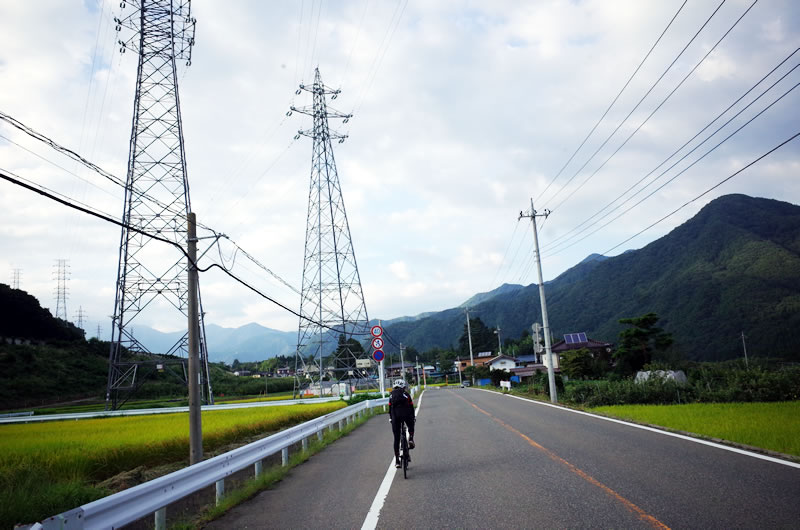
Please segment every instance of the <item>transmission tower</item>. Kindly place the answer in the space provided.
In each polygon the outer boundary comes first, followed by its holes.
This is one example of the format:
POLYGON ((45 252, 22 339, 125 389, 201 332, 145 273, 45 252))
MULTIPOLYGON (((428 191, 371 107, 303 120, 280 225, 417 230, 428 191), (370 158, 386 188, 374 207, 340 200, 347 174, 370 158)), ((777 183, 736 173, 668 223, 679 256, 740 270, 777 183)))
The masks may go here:
MULTIPOLYGON (((118 32, 124 28, 133 31, 129 39, 119 41, 121 52, 130 49, 138 53, 138 68, 123 215, 115 303, 112 326, 106 408, 117 409, 136 392, 150 375, 158 369, 166 369, 186 382, 188 330, 167 351, 152 352, 133 335, 133 324, 142 320, 141 315, 146 314, 164 326, 188 329, 188 265, 183 254, 130 228, 135 228, 171 241, 183 248, 187 247, 187 213, 191 212, 179 100, 176 61, 184 61, 190 65, 196 20, 191 17, 190 0, 127 0, 135 11, 123 19, 115 18, 118 32)), ((208 364, 202 306, 199 305, 200 357, 202 363, 204 399, 213 404, 213 396, 208 379, 208 364)))
POLYGON ((54 292, 56 299, 56 308, 55 317, 67 321, 67 314, 66 301, 68 298, 68 290, 66 283, 70 276, 68 260, 64 259, 57 259, 54 266, 55 270, 53 274, 57 284, 56 290, 54 292))
POLYGON ((313 94, 313 106, 299 108, 291 107, 290 114, 293 110, 313 117, 313 129, 299 130, 296 138, 302 135, 313 139, 312 161, 306 231, 299 328, 295 368, 295 391, 319 382, 319 393, 323 393, 322 380, 326 378, 332 381, 365 381, 356 361, 361 358, 367 359, 367 353, 356 351, 347 346, 347 341, 369 335, 369 322, 331 142, 335 138, 341 143, 348 136, 329 131, 328 118, 343 118, 345 123, 353 116, 327 108, 326 95, 335 100, 340 92, 324 85, 316 68, 313 85, 300 85, 297 95, 306 90, 313 94), (340 345, 340 337, 344 338, 345 344, 340 345), (300 378, 301 371, 305 379, 300 378))
POLYGON ((20 290, 20 285, 22 273, 22 269, 18 268, 14 268, 12 271, 12 283, 11 285, 13 289, 20 290))
POLYGON ((83 330, 84 328, 84 321, 86 320, 87 316, 86 312, 82 310, 82 306, 79 306, 79 310, 75 313, 74 318, 76 319, 76 323, 77 327, 83 330))

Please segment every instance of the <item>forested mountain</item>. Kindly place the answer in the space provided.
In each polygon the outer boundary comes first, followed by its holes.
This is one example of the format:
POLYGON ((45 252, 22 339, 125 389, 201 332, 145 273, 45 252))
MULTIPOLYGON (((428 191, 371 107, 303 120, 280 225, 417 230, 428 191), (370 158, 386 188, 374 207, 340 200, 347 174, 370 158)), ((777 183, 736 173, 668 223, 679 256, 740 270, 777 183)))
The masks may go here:
MULTIPOLYGON (((665 236, 640 249, 611 258, 593 255, 545 285, 552 333, 557 339, 564 333, 585 331, 593 338, 615 342, 620 329, 619 319, 655 312, 661 317, 659 325, 675 336, 676 347, 693 360, 721 360, 742 356, 741 331, 747 335, 748 355, 800 358, 800 207, 789 203, 740 195, 727 195, 712 201, 694 217, 665 236)), ((499 325, 505 337, 517 337, 534 322, 541 322, 538 286, 533 284, 518 290, 500 294, 475 306, 477 316, 490 326, 499 325)), ((395 339, 423 351, 433 347, 452 347, 463 332, 466 316, 461 308, 452 308, 416 321, 395 323, 386 330, 395 339)))
POLYGON ((5 284, 0 283, 0 337, 38 341, 61 340, 83 340, 84 332, 69 322, 54 318, 48 309, 42 307, 37 299, 23 290, 15 289, 5 284))

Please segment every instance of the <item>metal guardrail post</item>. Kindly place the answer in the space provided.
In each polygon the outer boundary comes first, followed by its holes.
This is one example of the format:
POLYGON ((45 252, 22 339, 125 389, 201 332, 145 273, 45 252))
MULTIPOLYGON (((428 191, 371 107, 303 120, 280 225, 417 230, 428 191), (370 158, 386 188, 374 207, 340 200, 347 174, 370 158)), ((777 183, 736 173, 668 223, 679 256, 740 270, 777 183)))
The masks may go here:
POLYGON ((317 435, 318 441, 322 442, 323 441, 324 433, 324 428, 317 431, 317 435))
POLYGON ((309 440, 307 437, 302 439, 302 451, 307 453, 309 445, 309 440))
POLYGON ((281 457, 282 467, 284 467, 288 466, 289 460, 289 452, 288 447, 284 447, 281 451, 281 457))
POLYGON ((216 505, 220 504, 224 496, 224 492, 225 488, 224 483, 224 479, 216 481, 215 486, 216 495, 215 499, 216 501, 216 505))
POLYGON ((262 473, 263 469, 263 461, 257 461, 254 465, 254 473, 255 477, 259 477, 262 473))
POLYGON ((166 521, 166 507, 163 507, 155 512, 155 530, 167 530, 166 521))

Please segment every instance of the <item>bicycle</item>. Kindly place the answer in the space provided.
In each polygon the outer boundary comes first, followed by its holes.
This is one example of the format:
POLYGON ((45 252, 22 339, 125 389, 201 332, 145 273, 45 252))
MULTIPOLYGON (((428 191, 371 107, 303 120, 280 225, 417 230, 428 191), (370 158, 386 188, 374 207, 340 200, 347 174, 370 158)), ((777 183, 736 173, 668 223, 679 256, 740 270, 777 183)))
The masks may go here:
POLYGON ((407 428, 405 422, 402 422, 401 427, 401 455, 400 455, 402 467, 403 469, 404 479, 407 479, 407 473, 408 465, 411 461, 409 448, 407 438, 407 428))

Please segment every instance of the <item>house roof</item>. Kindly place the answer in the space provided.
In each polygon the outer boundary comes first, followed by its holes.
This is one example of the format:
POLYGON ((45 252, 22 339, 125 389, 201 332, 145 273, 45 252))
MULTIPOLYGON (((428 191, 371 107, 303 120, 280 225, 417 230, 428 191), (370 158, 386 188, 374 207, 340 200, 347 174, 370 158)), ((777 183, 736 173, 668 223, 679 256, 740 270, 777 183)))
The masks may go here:
POLYGON ((588 338, 589 339, 585 342, 566 343, 563 339, 557 342, 552 346, 551 350, 556 353, 560 353, 565 351, 574 350, 585 348, 592 350, 611 348, 613 344, 588 338))
POLYGON ((517 362, 535 362, 536 360, 536 355, 532 354, 528 355, 521 355, 516 358, 517 362))
POLYGON ((510 360, 516 363, 516 359, 512 357, 504 355, 498 355, 487 362, 486 364, 492 364, 496 361, 498 361, 506 359, 506 360, 510 360))

